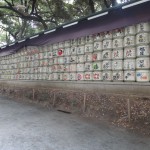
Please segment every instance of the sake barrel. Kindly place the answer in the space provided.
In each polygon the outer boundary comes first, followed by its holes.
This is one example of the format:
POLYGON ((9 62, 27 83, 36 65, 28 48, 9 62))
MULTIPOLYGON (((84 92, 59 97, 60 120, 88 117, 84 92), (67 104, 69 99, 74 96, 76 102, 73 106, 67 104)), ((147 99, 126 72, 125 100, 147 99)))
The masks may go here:
POLYGON ((70 49, 70 53, 71 57, 72 55, 76 55, 77 53, 77 47, 76 46, 72 46, 70 49))
POLYGON ((71 46, 77 46, 77 39, 75 38, 73 39, 71 39, 71 46))
POLYGON ((52 46, 54 51, 55 50, 58 49, 58 43, 54 43, 52 46))
POLYGON ((112 61, 110 60, 106 60, 102 62, 102 70, 111 70, 112 68, 112 61))
POLYGON ((63 57, 58 57, 60 58, 55 57, 54 59, 53 57, 53 64, 63 64, 61 63, 63 61, 63 57), (62 61, 61 60, 62 58, 62 61))
POLYGON ((136 56, 136 48, 134 47, 128 47, 124 48, 124 59, 131 58, 135 58, 136 56))
POLYGON ((63 79, 64 81, 69 80, 69 73, 63 73, 63 79))
POLYGON ((124 70, 135 70, 135 59, 125 59, 124 62, 124 70))
POLYGON ((65 43, 65 48, 72 46, 71 45, 71 41, 70 40, 66 40, 65 43))
POLYGON ((85 55, 77 55, 77 63, 84 63, 85 61, 85 55))
POLYGON ((47 72, 47 67, 42 67, 42 72, 45 73, 47 72))
POLYGON ((63 73, 58 73, 58 80, 62 81, 63 79, 63 73))
POLYGON ((57 72, 57 65, 52 65, 52 72, 57 72))
POLYGON ((49 74, 52 73, 52 66, 49 66, 48 68, 48 72, 49 74))
POLYGON ((91 53, 86 53, 85 56, 85 62, 92 62, 92 58, 93 54, 91 53))
POLYGON ((112 59, 112 51, 110 50, 104 50, 102 53, 102 59, 104 60, 108 60, 112 59))
POLYGON ((112 63, 112 70, 123 70, 123 60, 113 60, 112 63))
POLYGON ((138 33, 136 36, 136 44, 138 45, 142 45, 140 44, 144 45, 142 44, 148 44, 149 42, 149 33, 138 33))
POLYGON ((84 72, 78 72, 77 75, 77 80, 80 81, 84 80, 84 72))
POLYGON ((77 65, 75 64, 70 64, 70 68, 69 66, 70 70, 70 72, 76 72, 77 70, 77 65))
POLYGON ((127 82, 131 81, 135 81, 135 71, 127 70, 125 71, 124 72, 124 81, 128 81, 127 82))
POLYGON ((102 52, 94 52, 92 55, 92 61, 98 61, 102 60, 102 52))
POLYGON ((64 56, 69 56, 70 54, 70 47, 68 47, 64 49, 64 56))
POLYGON ((80 46, 85 44, 85 37, 83 36, 84 37, 79 37, 77 40, 77 45, 81 45, 80 46))
POLYGON ((64 72, 69 72, 70 70, 70 65, 67 64, 63 65, 64 69, 63 68, 64 72))
MULTIPOLYGON (((34 56, 34 60, 38 60, 38 54, 37 52, 34 56)), ((25 57, 24 58, 25 60, 25 57)))
POLYGON ((93 80, 102 80, 102 72, 100 71, 96 72, 93 72, 93 80))
POLYGON ((93 43, 94 39, 93 41, 93 35, 88 35, 86 36, 85 37, 85 43, 87 43, 88 44, 93 43))
POLYGON ((124 47, 130 47, 135 45, 135 36, 131 35, 129 36, 125 36, 124 39, 124 47))
POLYGON ((76 80, 77 78, 77 74, 75 73, 70 73, 69 76, 69 80, 76 80))
POLYGON ((113 39, 113 49, 119 48, 123 48, 123 39, 119 38, 120 39, 113 39))
POLYGON ((52 80, 52 74, 49 74, 48 76, 48 80, 52 80))
POLYGON ((92 80, 93 76, 92 77, 93 73, 94 72, 85 72, 84 75, 84 80, 92 80))
POLYGON ((53 49, 52 53, 53 57, 57 57, 57 50, 55 49, 53 49))
MULTIPOLYGON (((38 59, 43 59, 43 53, 38 53, 38 59)), ((26 57, 26 59, 29 59, 29 57, 26 57)))
POLYGON ((147 22, 143 22, 141 23, 140 23, 136 25, 137 33, 144 32, 149 32, 150 30, 149 23, 147 22))
POLYGON ((103 71, 102 75, 103 81, 112 81, 112 71, 103 71))
POLYGON ((150 71, 148 70, 137 70, 136 73, 136 81, 139 82, 149 82, 150 78, 150 71))
POLYGON ((53 73, 54 77, 53 76, 53 80, 58 80, 58 73, 53 73))
POLYGON ((123 75, 123 71, 113 71, 112 75, 113 77, 112 76, 113 80, 114 81, 123 81, 124 76, 123 75))
POLYGON ((85 65, 82 63, 78 64, 77 65, 77 72, 81 71, 82 73, 84 70, 85 65))
POLYGON ((123 59, 123 49, 114 49, 112 52, 112 59, 123 59))
POLYGON ((150 63, 149 65, 150 61, 149 57, 139 57, 141 58, 137 58, 136 61, 136 69, 149 69, 150 67, 150 63))
POLYGON ((124 28, 117 28, 119 29, 114 29, 113 32, 113 38, 120 38, 124 37, 124 28))
POLYGON ((71 57, 67 56, 65 57, 64 58, 64 64, 69 64, 70 62, 70 58, 71 57))
POLYGON ((85 71, 92 71, 93 69, 92 62, 90 63, 85 63, 85 71))
POLYGON ((103 47, 103 45, 102 41, 97 41, 95 42, 94 43, 94 49, 92 50, 97 51, 102 51, 103 47))
POLYGON ((58 48, 64 48, 65 44, 64 41, 58 43, 58 48))
POLYGON ((58 64, 63 64, 64 62, 64 57, 58 57, 57 60, 58 60, 58 64))
POLYGON ((57 56, 64 56, 64 49, 63 48, 59 48, 57 51, 57 56))
POLYGON ((150 54, 150 50, 149 45, 140 45, 142 46, 137 46, 137 57, 149 56, 150 54))
POLYGON ((81 55, 85 53, 85 46, 77 46, 77 55, 81 55))
POLYGON ((77 61, 77 60, 76 56, 70 56, 70 58, 69 62, 72 63, 76 63, 77 61))
POLYGON ((85 47, 85 52, 93 52, 93 44, 86 44, 85 47))
POLYGON ((97 33, 93 34, 93 40, 96 41, 102 41, 103 39, 103 35, 100 33, 97 33))
POLYGON ((47 54, 47 58, 51 59, 52 57, 53 59, 53 55, 52 51, 48 51, 47 54))
POLYGON ((136 27, 133 25, 125 27, 125 36, 130 35, 135 35, 136 33, 136 27))
POLYGON ((63 72, 64 70, 64 65, 59 65, 61 64, 57 65, 57 71, 59 72, 63 72))
POLYGON ((93 70, 96 71, 102 70, 102 62, 98 62, 100 61, 96 62, 93 62, 92 65, 93 66, 93 70))
POLYGON ((104 41, 106 39, 112 39, 113 35, 112 36, 112 31, 107 31, 102 33, 104 41))
POLYGON ((112 49, 112 40, 103 40, 103 50, 110 49, 112 49))

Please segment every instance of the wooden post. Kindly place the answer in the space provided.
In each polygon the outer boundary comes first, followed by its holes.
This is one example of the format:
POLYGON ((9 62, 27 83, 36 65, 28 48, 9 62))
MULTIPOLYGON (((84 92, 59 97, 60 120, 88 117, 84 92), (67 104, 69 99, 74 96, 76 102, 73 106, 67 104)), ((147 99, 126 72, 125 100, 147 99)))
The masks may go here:
POLYGON ((85 112, 86 106, 86 93, 84 93, 84 97, 83 104, 83 114, 85 112))
POLYGON ((35 89, 33 87, 33 101, 35 98, 35 89))
POLYGON ((131 110, 130 103, 130 99, 127 99, 127 103, 128 111, 128 120, 130 123, 131 119, 131 110))

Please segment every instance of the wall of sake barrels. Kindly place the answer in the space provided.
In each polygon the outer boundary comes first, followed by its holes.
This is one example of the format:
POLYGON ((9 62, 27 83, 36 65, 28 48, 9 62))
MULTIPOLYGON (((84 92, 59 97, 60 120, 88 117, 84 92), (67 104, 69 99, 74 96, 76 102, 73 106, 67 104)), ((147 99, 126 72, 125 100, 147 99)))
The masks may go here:
POLYGON ((96 33, 92 35, 88 35, 84 37, 79 37, 76 39, 72 39, 65 41, 60 41, 57 43, 50 44, 38 46, 31 46, 23 48, 16 53, 6 56, 0 57, 0 79, 15 80, 34 80, 67 81, 92 81, 125 82, 150 82, 150 22, 143 22, 138 24, 133 25, 100 33, 96 33))

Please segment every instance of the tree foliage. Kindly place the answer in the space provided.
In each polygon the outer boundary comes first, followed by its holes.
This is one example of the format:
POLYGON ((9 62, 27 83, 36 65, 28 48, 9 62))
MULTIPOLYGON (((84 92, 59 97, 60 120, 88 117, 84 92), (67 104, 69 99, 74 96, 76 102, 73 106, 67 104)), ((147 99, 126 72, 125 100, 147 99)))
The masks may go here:
MULTIPOLYGON (((2 39, 6 40, 7 43, 11 43, 14 40, 19 40, 36 33, 45 30, 50 29, 59 25, 65 22, 68 22, 74 19, 78 19, 79 18, 101 10, 107 8, 117 5, 117 0, 74 0, 73 3, 68 3, 67 0, 0 0, 0 29, 1 33, 5 33, 5 34, 2 39)), ((124 2, 129 1, 127 0, 121 1, 124 2)))

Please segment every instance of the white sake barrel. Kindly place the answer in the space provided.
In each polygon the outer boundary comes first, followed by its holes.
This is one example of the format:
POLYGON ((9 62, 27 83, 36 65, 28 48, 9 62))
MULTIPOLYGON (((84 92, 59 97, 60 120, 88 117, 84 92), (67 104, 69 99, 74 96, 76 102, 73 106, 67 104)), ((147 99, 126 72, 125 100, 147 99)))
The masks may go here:
POLYGON ((149 45, 140 45, 142 46, 138 46, 137 49, 137 57, 149 56, 150 54, 150 50, 149 45))
POLYGON ((76 63, 77 61, 77 60, 76 56, 70 56, 70 61, 68 62, 72 63, 76 63))
POLYGON ((49 59, 49 65, 53 65, 53 59, 49 59))
POLYGON ((58 48, 64 48, 65 44, 64 41, 58 43, 58 48))
POLYGON ((47 58, 49 58, 49 59, 53 57, 53 55, 52 51, 48 51, 47 54, 47 58))
POLYGON ((107 61, 103 61, 102 64, 102 70, 111 70, 112 68, 112 61, 110 60, 105 60, 107 61))
POLYGON ((49 75, 49 80, 54 80, 54 73, 53 73, 49 75))
POLYGON ((64 65, 57 65, 57 71, 59 72, 63 72, 64 70, 64 65))
MULTIPOLYGON (((49 74, 48 76, 48 80, 52 80, 52 74, 49 74)), ((39 76, 39 75, 38 74, 38 76, 39 76)), ((39 77, 38 78, 39 80, 39 77)))
POLYGON ((107 31, 102 33, 103 39, 112 39, 113 35, 112 36, 112 31, 107 31))
POLYGON ((42 72, 45 73, 47 72, 47 67, 42 67, 42 72))
POLYGON ((93 35, 88 35, 86 36, 85 37, 85 43, 87 43, 88 44, 93 43, 94 39, 93 40, 93 35))
POLYGON ((112 51, 110 50, 104 50, 102 53, 102 59, 104 60, 108 60, 112 59, 112 51))
MULTIPOLYGON (((43 71, 43 67, 39 67, 39 73, 42 73, 43 71)), ((28 72, 29 72, 29 71, 28 70, 28 72)))
POLYGON ((85 65, 81 63, 82 64, 77 64, 77 72, 80 71, 82 71, 83 73, 85 65))
POLYGON ((112 40, 103 40, 103 50, 110 49, 112 49, 112 40))
POLYGON ((112 75, 113 77, 112 76, 113 80, 114 81, 123 81, 124 77, 123 75, 123 71, 113 71, 112 75))
POLYGON ((84 80, 84 72, 78 72, 77 75, 77 80, 82 81, 84 80))
POLYGON ((85 52, 93 52, 93 44, 86 44, 85 47, 85 52))
POLYGON ((63 73, 58 73, 58 80, 62 81, 63 79, 63 73))
POLYGON ((94 51, 102 51, 103 47, 103 45, 102 41, 97 41, 95 42, 94 43, 94 51))
POLYGON ((77 55, 81 55, 85 53, 85 46, 77 46, 77 55))
POLYGON ((69 79, 69 73, 64 73, 63 75, 63 79, 64 81, 68 81, 69 79))
POLYGON ((135 36, 125 36, 124 39, 124 47, 130 47, 135 45, 135 36))
POLYGON ((102 80, 102 72, 98 71, 100 72, 93 72, 93 80, 102 80))
POLYGON ((70 58, 71 57, 67 56, 65 57, 64 58, 64 64, 69 64, 70 62, 70 58))
POLYGON ((148 44, 149 42, 149 33, 140 33, 136 35, 136 44, 138 45, 142 45, 140 44, 144 45, 142 44, 148 44))
MULTIPOLYGON (((38 60, 38 54, 37 52, 34 56, 34 60, 38 60)), ((24 58, 25 60, 25 57, 24 58)))
POLYGON ((84 63, 85 61, 85 55, 77 55, 77 63, 84 63))
POLYGON ((135 81, 135 71, 127 70, 125 71, 124 72, 124 81, 129 81, 127 82, 131 81, 135 81))
POLYGON ((58 58, 56 57, 54 58, 53 59, 53 64, 62 64, 60 62, 62 61, 60 60, 64 58, 62 57, 58 58))
POLYGON ((68 47, 64 49, 64 56, 69 56, 70 54, 70 47, 68 47))
POLYGON ((85 72, 84 75, 84 80, 92 80, 93 78, 92 74, 93 76, 93 72, 85 72))
POLYGON ((72 46, 71 45, 71 41, 70 40, 66 40, 65 43, 65 48, 72 46))
POLYGON ((93 54, 91 53, 86 53, 85 56, 85 62, 92 62, 92 58, 93 54))
POLYGON ((52 47, 53 47, 54 50, 58 49, 58 43, 54 43, 52 47))
POLYGON ((70 64, 70 68, 69 66, 70 70, 70 72, 76 72, 77 70, 77 65, 75 64, 70 64))
POLYGON ((69 76, 69 80, 77 80, 77 73, 70 73, 69 76))
POLYGON ((45 59, 49 58, 48 57, 47 51, 45 52, 43 52, 43 58, 45 59))
POLYGON ((112 70, 123 70, 123 60, 113 60, 112 63, 112 70))
POLYGON ((52 65, 52 72, 57 72, 57 65, 52 65))
POLYGON ((103 81, 112 81, 112 71, 103 71, 102 75, 103 81))
MULTIPOLYGON (((35 67, 39 66, 39 61, 37 59, 35 62, 34 60, 34 65, 35 67)), ((24 67, 27 67, 26 63, 24 63, 24 67)))
POLYGON ((120 39, 113 39, 113 49, 119 48, 123 48, 123 39, 119 38, 120 39))
POLYGON ((122 38, 124 35, 124 28, 120 28, 113 30, 113 38, 122 38))
POLYGON ((64 67, 64 70, 63 68, 64 72, 69 72, 70 70, 70 65, 66 64, 62 67, 64 67))
POLYGON ((150 67, 150 63, 149 65, 150 61, 150 58, 148 57, 143 57, 141 58, 137 58, 136 61, 136 69, 149 69, 150 67))
POLYGON ((52 73, 52 66, 49 66, 48 69, 48 73, 52 73))
POLYGON ((136 48, 134 47, 128 47, 124 48, 124 59, 131 58, 135 58, 136 56, 136 48))
POLYGON ((57 57, 57 50, 55 49, 54 51, 54 48, 52 52, 53 56, 53 57, 57 57))
POLYGON ((53 73, 53 80, 58 80, 58 73, 53 73))
POLYGON ((150 78, 150 71, 148 70, 137 70, 136 73, 136 81, 139 82, 149 82, 150 78))
POLYGON ((77 44, 80 45, 80 46, 85 44, 85 37, 79 37, 77 40, 77 44))
MULTIPOLYGON (((47 47, 47 51, 51 51, 52 53, 52 49, 53 49, 51 44, 48 44, 47 47)), ((37 48, 37 52, 38 54, 38 50, 37 48)))
POLYGON ((59 48, 57 51, 57 56, 64 56, 64 49, 63 48, 59 48))
POLYGON ((76 55, 77 53, 77 47, 76 46, 72 46, 70 49, 70 53, 71 57, 72 55, 76 55))
POLYGON ((149 32, 150 30, 149 23, 148 22, 145 22, 137 24, 136 29, 137 29, 137 33, 142 32, 149 32))
POLYGON ((114 49, 112 52, 112 59, 123 59, 123 49, 114 49))
POLYGON ((92 71, 93 69, 92 63, 85 63, 85 71, 92 71))
POLYGON ((124 62, 124 70, 135 70, 135 59, 125 59, 124 62))
POLYGON ((102 60, 102 52, 94 52, 92 55, 92 61, 98 61, 102 60))
POLYGON ((97 34, 93 34, 93 40, 96 41, 102 41, 103 39, 103 35, 100 33, 95 33, 97 34))
POLYGON ((100 61, 96 62, 93 62, 92 67, 93 65, 93 70, 96 71, 102 70, 102 62, 98 62, 100 61))
POLYGON ((77 46, 77 39, 71 39, 71 46, 77 46))
POLYGON ((135 35, 136 33, 136 29, 134 25, 130 26, 125 27, 125 36, 130 35, 135 35))

